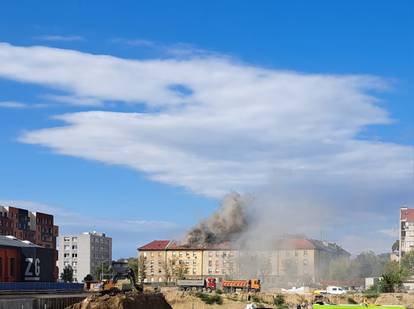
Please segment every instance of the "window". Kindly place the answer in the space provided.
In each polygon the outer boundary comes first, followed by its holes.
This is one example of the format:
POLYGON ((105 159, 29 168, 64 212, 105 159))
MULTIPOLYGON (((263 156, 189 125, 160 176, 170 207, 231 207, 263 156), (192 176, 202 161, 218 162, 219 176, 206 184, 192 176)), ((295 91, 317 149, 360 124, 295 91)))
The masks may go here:
POLYGON ((69 237, 64 237, 64 241, 66 242, 71 240, 70 239, 69 237))
POLYGON ((308 265, 308 260, 306 259, 303 260, 303 265, 306 265, 304 266, 308 265))
POLYGON ((304 250, 303 255, 305 256, 309 255, 308 254, 307 250, 304 250))
POLYGON ((0 257, 0 276, 2 276, 2 257, 0 257))
POLYGON ((10 275, 13 276, 15 275, 15 258, 10 258, 10 275))
POLYGON ((298 255, 298 251, 297 252, 296 250, 294 254, 296 258, 298 255))

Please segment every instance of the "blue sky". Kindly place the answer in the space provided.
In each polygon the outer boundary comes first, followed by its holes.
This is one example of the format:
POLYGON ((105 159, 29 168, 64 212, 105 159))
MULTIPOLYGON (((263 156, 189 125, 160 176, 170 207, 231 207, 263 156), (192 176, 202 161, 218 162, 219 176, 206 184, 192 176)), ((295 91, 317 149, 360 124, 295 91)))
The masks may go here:
POLYGON ((0 75, 0 173, 0 201, 55 212, 62 232, 80 232, 90 229, 103 230, 114 237, 114 257, 134 255, 136 246, 154 238, 178 237, 193 224, 214 211, 225 193, 233 190, 257 194, 274 186, 284 202, 291 196, 315 191, 339 214, 371 221, 353 225, 346 221, 343 229, 334 231, 326 225, 322 232, 354 252, 364 249, 386 251, 394 236, 400 204, 413 205, 414 77, 414 3, 400 0, 397 5, 388 1, 263 1, 256 3, 233 1, 174 1, 153 1, 139 3, 135 1, 79 1, 55 2, 9 1, 1 4, 0 17, 0 75))

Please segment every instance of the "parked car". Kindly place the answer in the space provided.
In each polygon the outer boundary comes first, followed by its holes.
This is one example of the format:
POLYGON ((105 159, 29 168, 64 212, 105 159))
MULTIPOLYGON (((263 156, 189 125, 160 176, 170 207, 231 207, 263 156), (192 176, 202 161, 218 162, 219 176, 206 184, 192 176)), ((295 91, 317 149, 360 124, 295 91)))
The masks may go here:
POLYGON ((327 294, 338 295, 346 294, 347 292, 341 287, 333 286, 329 286, 326 288, 326 292, 327 294))

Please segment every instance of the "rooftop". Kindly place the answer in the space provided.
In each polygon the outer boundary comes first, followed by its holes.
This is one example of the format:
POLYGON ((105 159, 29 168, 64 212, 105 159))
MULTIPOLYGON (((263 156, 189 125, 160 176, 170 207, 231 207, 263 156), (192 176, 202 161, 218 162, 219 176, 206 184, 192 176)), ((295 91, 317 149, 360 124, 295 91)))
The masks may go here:
MULTIPOLYGON (((325 242, 323 241, 305 238, 300 238, 288 237, 281 239, 275 240, 271 246, 272 248, 280 250, 320 250, 335 253, 340 253, 346 255, 350 255, 348 252, 338 245, 334 243, 325 242)), ((229 242, 214 244, 196 245, 194 246, 182 244, 179 242, 171 240, 155 240, 138 248, 139 251, 176 250, 236 250, 236 248, 229 242)))
POLYGON ((166 250, 171 241, 169 240, 155 240, 138 248, 138 250, 166 250))
POLYGON ((406 208, 401 208, 401 220, 412 221, 414 221, 414 209, 406 208))
POLYGON ((31 241, 17 239, 16 237, 12 236, 6 236, 0 235, 0 246, 17 247, 41 247, 39 246, 34 244, 30 242, 31 241))

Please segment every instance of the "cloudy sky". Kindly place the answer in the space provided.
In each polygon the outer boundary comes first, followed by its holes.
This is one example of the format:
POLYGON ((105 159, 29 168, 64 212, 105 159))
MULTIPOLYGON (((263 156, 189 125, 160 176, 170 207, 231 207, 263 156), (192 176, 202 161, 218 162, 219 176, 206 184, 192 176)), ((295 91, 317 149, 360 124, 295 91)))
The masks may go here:
POLYGON ((272 199, 287 204, 302 195, 312 209, 330 209, 331 215, 311 236, 338 242, 353 253, 363 250, 387 251, 395 238, 399 206, 414 204, 414 114, 413 101, 414 3, 402 0, 398 6, 385 1, 349 1, 333 4, 326 1, 278 3, 267 0, 255 5, 236 1, 210 1, 200 5, 190 1, 140 3, 131 2, 69 1, 64 4, 46 0, 41 3, 1 3, 0 18, 0 202, 53 213, 62 233, 76 233, 91 230, 105 231, 114 238, 114 257, 133 256, 137 246, 155 238, 178 238, 193 224, 214 211, 225 194, 233 191, 266 196, 266 207, 272 208, 272 199))

